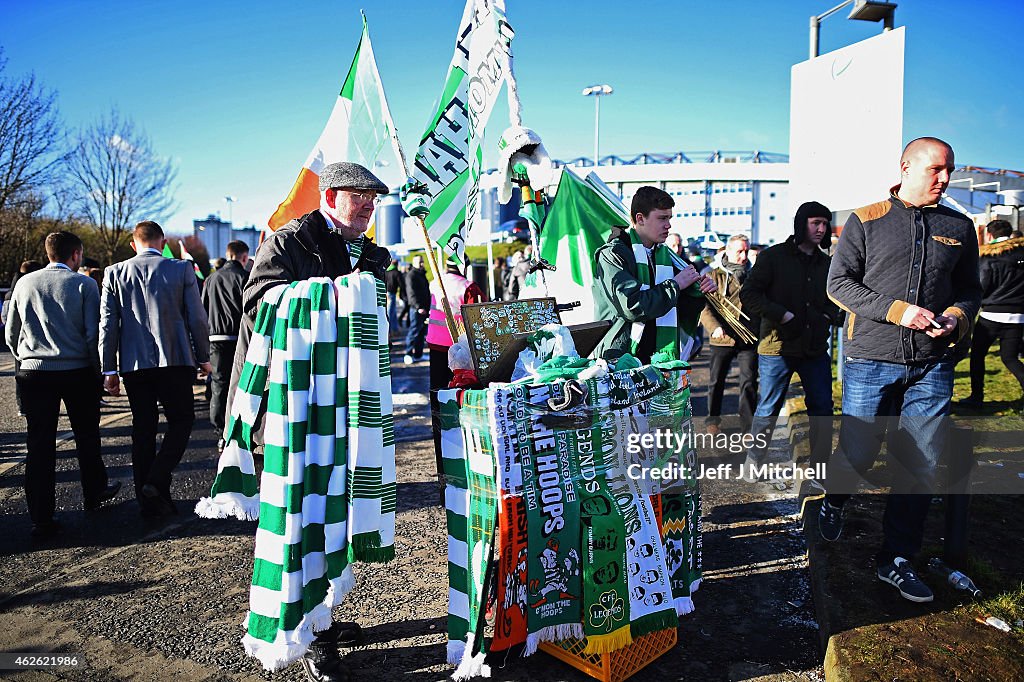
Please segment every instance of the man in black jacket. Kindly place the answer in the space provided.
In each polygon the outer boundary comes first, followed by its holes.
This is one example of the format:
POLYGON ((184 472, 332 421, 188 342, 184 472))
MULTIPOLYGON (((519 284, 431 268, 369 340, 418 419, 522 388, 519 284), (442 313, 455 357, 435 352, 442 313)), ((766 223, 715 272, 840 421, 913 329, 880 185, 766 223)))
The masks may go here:
MULTIPOLYGON (((245 242, 236 240, 227 243, 225 264, 209 276, 202 292, 202 301, 208 316, 210 329, 211 387, 209 410, 210 421, 216 426, 219 435, 223 435, 233 359, 237 345, 242 316, 242 293, 249 274, 246 268, 249 258, 249 247, 245 242)), ((218 441, 218 452, 223 450, 225 442, 222 436, 218 441)))
POLYGON ((739 293, 743 309, 749 315, 761 318, 758 351, 759 397, 750 432, 760 436, 749 450, 743 472, 748 482, 762 477, 758 471, 767 461, 767 445, 785 402, 794 372, 801 378, 809 418, 808 434, 812 465, 826 462, 832 450, 832 421, 833 409, 830 346, 831 326, 839 319, 839 309, 825 294, 830 258, 821 247, 830 243, 832 210, 820 203, 812 201, 800 205, 794 217, 794 234, 785 241, 765 250, 751 269, 739 293))
POLYGON ((999 219, 990 222, 986 228, 990 241, 980 247, 980 278, 983 291, 982 308, 973 334, 970 353, 971 395, 957 402, 960 406, 979 409, 984 403, 984 376, 986 355, 993 342, 999 339, 1001 360, 1024 390, 1024 365, 1019 358, 1024 334, 1024 238, 1011 238, 1012 228, 1009 222, 999 219))
POLYGON ((390 331, 393 335, 398 327, 398 302, 405 300, 405 286, 404 277, 398 268, 398 261, 393 259, 385 274, 385 282, 388 306, 387 311, 390 331))
POLYGON ((406 340, 406 353, 403 361, 408 365, 422 359, 427 329, 426 324, 431 305, 429 283, 427 279, 422 256, 415 256, 410 270, 406 275, 405 281, 408 300, 410 325, 406 340))
POLYGON ((949 143, 927 136, 908 143, 900 159, 901 184, 891 189, 889 199, 855 210, 845 225, 829 270, 828 294, 849 313, 845 325, 843 384, 843 415, 837 451, 829 464, 826 496, 819 513, 819 531, 826 541, 837 541, 843 528, 842 508, 864 475, 872 466, 886 437, 895 474, 883 521, 884 543, 875 558, 877 578, 896 587, 904 598, 917 602, 932 602, 932 592, 918 577, 910 561, 921 547, 925 519, 935 490, 937 463, 945 447, 948 414, 953 388, 953 365, 949 347, 968 334, 981 300, 977 238, 971 219, 939 204, 954 168, 954 155, 949 143))
MULTIPOLYGON (((380 196, 388 193, 389 188, 363 166, 348 161, 326 165, 319 177, 321 207, 277 229, 258 250, 253 268, 243 291, 243 322, 232 374, 232 386, 237 386, 260 303, 265 293, 277 285, 318 277, 336 278, 357 271, 372 273, 383 284, 391 256, 387 249, 377 246, 365 234, 380 196)), ((337 651, 338 643, 350 644, 361 640, 361 630, 356 623, 335 622, 329 629, 318 633, 302 663, 308 679, 314 682, 334 682, 348 679, 337 651)))

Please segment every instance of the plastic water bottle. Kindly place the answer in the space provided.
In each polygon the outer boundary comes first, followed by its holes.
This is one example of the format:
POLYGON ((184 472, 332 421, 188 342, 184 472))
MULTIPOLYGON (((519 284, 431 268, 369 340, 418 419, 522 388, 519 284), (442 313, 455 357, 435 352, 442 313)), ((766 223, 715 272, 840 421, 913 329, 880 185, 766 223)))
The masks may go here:
POLYGON ((956 589, 968 592, 975 598, 980 598, 982 592, 975 585, 970 578, 961 572, 952 569, 945 564, 938 558, 932 558, 928 564, 929 570, 933 573, 944 578, 948 584, 956 589))

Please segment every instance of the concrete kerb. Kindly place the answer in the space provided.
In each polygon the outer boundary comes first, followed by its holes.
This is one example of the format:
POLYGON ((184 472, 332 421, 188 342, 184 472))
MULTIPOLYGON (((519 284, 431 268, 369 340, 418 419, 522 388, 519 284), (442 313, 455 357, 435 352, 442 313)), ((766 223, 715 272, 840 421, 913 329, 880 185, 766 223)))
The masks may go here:
MULTIPOLYGON (((823 665, 826 682, 848 682, 852 679, 850 674, 851 664, 849 652, 842 647, 833 635, 842 618, 842 601, 834 599, 828 588, 829 567, 827 553, 821 550, 821 541, 818 535, 817 520, 818 505, 812 503, 824 499, 822 494, 806 495, 801 491, 801 514, 807 549, 807 559, 811 590, 819 635, 819 644, 824 658, 823 665)), ((788 398, 785 411, 788 415, 789 440, 795 459, 810 455, 808 436, 808 418, 802 398, 788 398)))

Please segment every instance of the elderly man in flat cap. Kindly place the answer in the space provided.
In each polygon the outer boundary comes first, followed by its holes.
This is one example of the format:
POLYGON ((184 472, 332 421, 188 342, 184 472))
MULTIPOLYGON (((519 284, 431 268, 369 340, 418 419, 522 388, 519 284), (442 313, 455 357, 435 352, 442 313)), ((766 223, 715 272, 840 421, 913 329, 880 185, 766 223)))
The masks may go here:
MULTIPOLYGON (((239 379, 259 306, 265 293, 277 285, 318 277, 336 278, 356 271, 369 272, 383 282, 385 271, 392 261, 389 251, 376 245, 364 234, 380 197, 388 193, 389 188, 366 168, 356 163, 338 162, 326 166, 319 178, 320 208, 291 221, 274 232, 258 250, 251 273, 243 290, 243 318, 232 374, 232 396, 239 379)), ((348 679, 347 671, 342 667, 336 646, 353 644, 361 639, 361 630, 356 623, 335 622, 329 630, 319 633, 302 662, 308 678, 314 682, 331 682, 348 679)))

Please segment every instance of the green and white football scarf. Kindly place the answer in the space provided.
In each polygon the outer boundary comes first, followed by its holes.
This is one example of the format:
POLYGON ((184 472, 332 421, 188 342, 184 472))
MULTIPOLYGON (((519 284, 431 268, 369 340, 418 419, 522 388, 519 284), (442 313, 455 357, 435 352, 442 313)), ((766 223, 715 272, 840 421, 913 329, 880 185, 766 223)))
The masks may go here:
POLYGON ((350 262, 350 267, 353 271, 357 265, 365 244, 365 235, 361 235, 354 240, 346 241, 344 242, 347 249, 350 262))
MULTIPOLYGON (((648 252, 635 228, 630 228, 628 233, 637 268, 637 279, 641 284, 641 290, 647 290, 674 277, 686 265, 665 244, 655 244, 652 250, 655 271, 652 273, 648 252)), ((655 345, 654 353, 661 352, 667 353, 671 358, 687 360, 696 345, 696 335, 699 319, 679 319, 677 306, 673 305, 667 312, 656 320, 655 345)), ((646 326, 649 322, 635 322, 631 327, 631 353, 636 354, 646 326)), ((698 285, 695 283, 683 291, 686 296, 703 297, 698 285)))
POLYGON ((688 435, 688 447, 677 454, 678 464, 691 474, 661 491, 662 509, 661 529, 670 581, 676 611, 680 617, 695 610, 692 595, 700 586, 702 574, 702 511, 699 481, 692 474, 697 471, 698 463, 694 443, 688 372, 679 372, 673 378, 673 388, 651 400, 648 418, 652 429, 665 429, 664 422, 669 422, 674 432, 688 435))
POLYGON ((493 548, 497 501, 494 454, 489 431, 486 392, 445 389, 438 392, 441 414, 442 454, 446 480, 445 500, 448 526, 449 604, 447 661, 458 666, 452 677, 457 681, 491 674, 485 662, 487 648, 484 636, 484 606, 493 564, 493 548), (464 400, 460 425, 459 398, 464 400))
POLYGON ((224 436, 226 441, 211 494, 197 503, 196 514, 208 518, 258 519, 245 649, 269 670, 277 670, 304 655, 317 632, 331 626, 331 611, 354 585, 351 562, 385 562, 393 558, 396 487, 390 377, 383 285, 367 272, 336 279, 316 278, 273 288, 262 300, 224 436), (253 457, 254 433, 263 409, 264 469, 258 486, 253 457))
POLYGON ((529 456, 522 459, 522 475, 528 527, 528 598, 527 619, 528 633, 524 655, 532 655, 540 642, 583 637, 582 614, 582 566, 580 552, 580 519, 579 498, 575 487, 580 479, 579 460, 575 455, 575 432, 565 428, 553 428, 550 422, 549 401, 559 402, 553 390, 565 385, 563 381, 560 386, 552 383, 527 386, 527 408, 517 423, 517 439, 522 439, 524 427, 528 432, 529 456))

